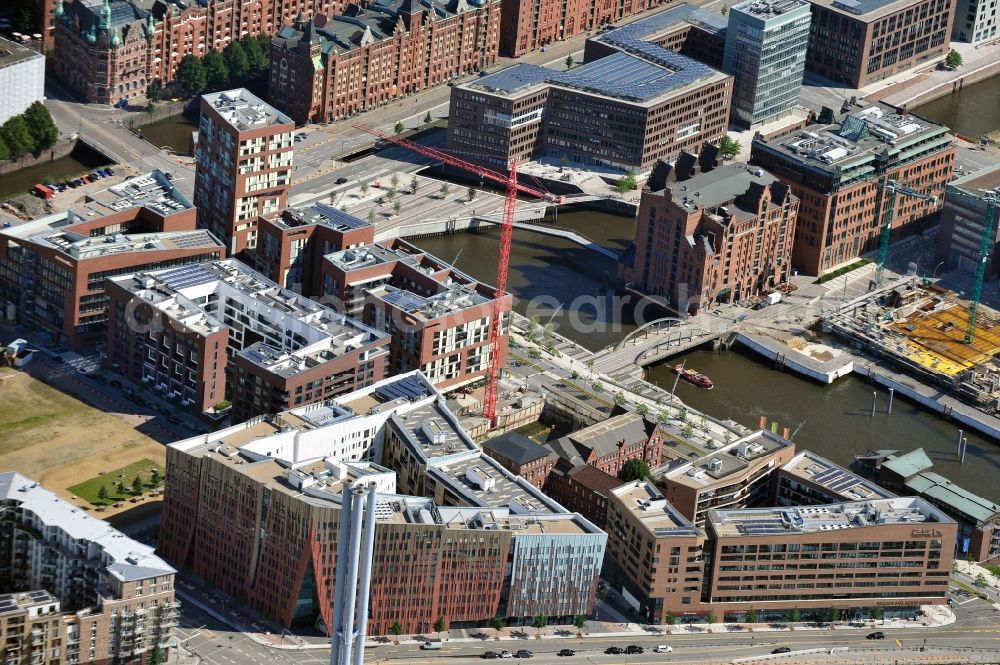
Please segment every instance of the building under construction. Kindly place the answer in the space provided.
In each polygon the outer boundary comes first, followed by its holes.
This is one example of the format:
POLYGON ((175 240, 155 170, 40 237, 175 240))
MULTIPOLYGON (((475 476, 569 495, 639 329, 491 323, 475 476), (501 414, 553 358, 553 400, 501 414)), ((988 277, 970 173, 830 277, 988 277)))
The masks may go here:
POLYGON ((1000 411, 1000 365, 997 357, 1000 352, 1000 313, 980 305, 975 321, 971 341, 967 343, 970 302, 941 287, 925 284, 918 277, 889 289, 880 290, 831 316, 825 322, 828 329, 904 368, 907 372, 964 400, 992 412, 1000 411))

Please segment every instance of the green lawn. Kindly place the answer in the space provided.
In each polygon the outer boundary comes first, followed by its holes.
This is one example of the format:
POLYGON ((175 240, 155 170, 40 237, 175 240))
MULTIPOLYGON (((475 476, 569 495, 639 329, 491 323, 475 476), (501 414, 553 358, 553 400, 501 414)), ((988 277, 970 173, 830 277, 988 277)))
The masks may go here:
POLYGON ((96 506, 113 504, 118 501, 130 499, 133 495, 131 491, 134 480, 137 476, 141 477, 143 485, 143 491, 149 491, 163 484, 164 468, 159 464, 147 458, 126 466, 112 471, 66 489, 72 494, 83 499, 96 506), (151 473, 154 469, 160 474, 160 481, 155 485, 150 482, 151 473), (99 493, 102 486, 106 489, 108 497, 104 502, 99 499, 99 493), (124 493, 118 493, 116 485, 118 479, 124 483, 124 493))

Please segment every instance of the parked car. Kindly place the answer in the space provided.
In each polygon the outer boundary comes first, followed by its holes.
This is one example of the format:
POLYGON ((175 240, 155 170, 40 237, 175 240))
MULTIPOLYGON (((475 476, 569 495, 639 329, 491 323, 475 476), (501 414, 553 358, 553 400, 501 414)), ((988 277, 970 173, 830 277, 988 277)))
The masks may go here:
POLYGON ((344 177, 339 177, 336 181, 335 180, 336 184, 344 184, 348 182, 348 179, 344 177))
POLYGON ((87 176, 83 176, 79 179, 81 180, 83 184, 90 184, 90 180, 87 176))
POLYGON ((162 415, 167 416, 169 416, 172 412, 167 408, 163 406, 159 406, 156 410, 162 415))
POLYGON ((167 418, 168 422, 175 425, 178 425, 182 423, 181 419, 175 415, 169 415, 167 418))
POLYGON ((107 168, 106 170, 109 176, 114 176, 115 174, 114 170, 111 168, 107 168))
POLYGON ((673 651, 672 647, 665 645, 659 645, 654 648, 654 653, 669 653, 673 651))
POLYGON ((118 380, 117 379, 113 379, 109 381, 109 385, 115 388, 119 389, 123 388, 123 384, 118 380))
POLYGON ((557 655, 562 657, 575 656, 575 651, 571 649, 565 648, 560 650, 557 655))
POLYGON ((500 656, 494 651, 487 651, 483 654, 482 658, 487 659, 496 659, 500 656))
POLYGON ((866 637, 866 639, 873 640, 878 640, 885 639, 885 634, 881 631, 874 631, 876 632, 869 633, 866 637))
POLYGON ((508 659, 513 658, 513 654, 509 651, 505 650, 501 652, 500 657, 503 659, 508 659))
POLYGON ((779 647, 772 650, 770 654, 777 654, 790 653, 791 649, 788 647, 779 647))
POLYGON ((529 650, 521 649, 516 652, 515 656, 518 658, 532 658, 534 653, 529 650))
POLYGON ((630 645, 626 647, 626 654, 644 654, 644 648, 640 646, 636 645, 630 645))
POLYGON ((625 650, 620 647, 614 646, 606 648, 605 653, 608 654, 619 655, 625 653, 625 650))

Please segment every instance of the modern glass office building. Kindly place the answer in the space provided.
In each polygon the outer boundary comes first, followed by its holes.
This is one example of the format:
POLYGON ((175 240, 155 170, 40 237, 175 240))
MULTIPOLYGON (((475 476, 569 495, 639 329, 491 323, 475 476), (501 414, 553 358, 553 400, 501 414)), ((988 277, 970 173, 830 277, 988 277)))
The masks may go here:
POLYGON ((731 119, 736 123, 749 126, 762 124, 786 114, 798 102, 808 46, 811 14, 809 3, 804 0, 748 0, 730 8, 723 69, 735 77, 731 119))

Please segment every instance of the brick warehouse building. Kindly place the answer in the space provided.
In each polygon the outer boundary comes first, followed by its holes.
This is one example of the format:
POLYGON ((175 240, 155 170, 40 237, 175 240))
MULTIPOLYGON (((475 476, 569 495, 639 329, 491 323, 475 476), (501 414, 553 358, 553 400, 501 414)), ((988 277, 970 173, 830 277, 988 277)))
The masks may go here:
POLYGON ((221 51, 230 43, 246 34, 273 34, 303 12, 309 15, 329 15, 341 12, 347 4, 338 0, 224 0, 216 2, 186 2, 182 0, 161 0, 151 3, 139 0, 59 1, 53 11, 55 18, 55 70, 57 75, 90 102, 111 104, 145 94, 146 86, 156 79, 166 83, 174 81, 177 66, 187 53, 202 57, 212 49, 221 51))
POLYGON ((881 175, 938 199, 934 202, 900 195, 896 197, 892 222, 894 240, 932 222, 942 207, 945 186, 951 178, 956 151, 947 128, 880 103, 853 110, 837 118, 827 110, 822 113, 820 122, 767 140, 753 140, 750 163, 762 167, 789 186, 793 195, 800 200, 792 260, 798 270, 807 274, 821 274, 878 247, 888 195, 886 190, 878 201, 878 180, 881 175))
POLYGON ((761 169, 740 164, 728 164, 687 178, 680 176, 669 182, 663 174, 665 167, 658 167, 641 193, 635 239, 619 263, 619 277, 626 287, 644 294, 664 299, 676 310, 695 314, 716 302, 743 302, 763 295, 786 282, 792 274, 791 259, 799 202, 786 185, 761 169))
POLYGON ((269 100, 298 122, 332 122, 387 104, 395 100, 491 66, 496 62, 500 12, 500 0, 378 0, 363 5, 353 4, 346 7, 344 14, 328 17, 320 15, 282 28, 272 41, 269 100))
POLYGON ((870 84, 947 54, 954 16, 955 0, 810 0, 812 17, 806 63, 808 70, 851 88, 862 88, 870 84))
POLYGON ((167 475, 160 548, 166 558, 191 567, 193 573, 283 625, 329 625, 340 513, 339 496, 345 484, 360 480, 376 483, 378 493, 368 633, 386 635, 397 620, 405 633, 430 633, 439 616, 453 628, 484 625, 496 616, 523 622, 539 614, 566 620, 592 612, 606 537, 597 527, 561 506, 481 453, 447 408, 444 399, 419 372, 393 378, 311 408, 297 409, 170 445, 167 449, 167 475))
POLYGON ((154 171, 131 179, 87 197, 87 201, 66 211, 0 231, 0 297, 14 303, 19 322, 43 329, 75 350, 83 350, 104 342, 108 302, 105 286, 107 278, 142 270, 153 270, 223 258, 226 250, 209 232, 195 229, 195 209, 161 172, 154 171))
POLYGON ((258 217, 285 209, 293 170, 293 121, 243 88, 202 95, 196 161, 194 201, 198 211, 198 225, 212 231, 225 245, 230 255, 238 255, 247 250, 251 252, 256 248, 258 217))
POLYGON ((538 157, 562 157, 573 163, 646 171, 659 161, 672 161, 682 151, 697 151, 705 144, 720 141, 728 125, 733 78, 685 56, 640 39, 622 40, 618 51, 564 73, 523 63, 452 88, 447 148, 485 163, 506 167, 512 159, 527 160, 538 157))

